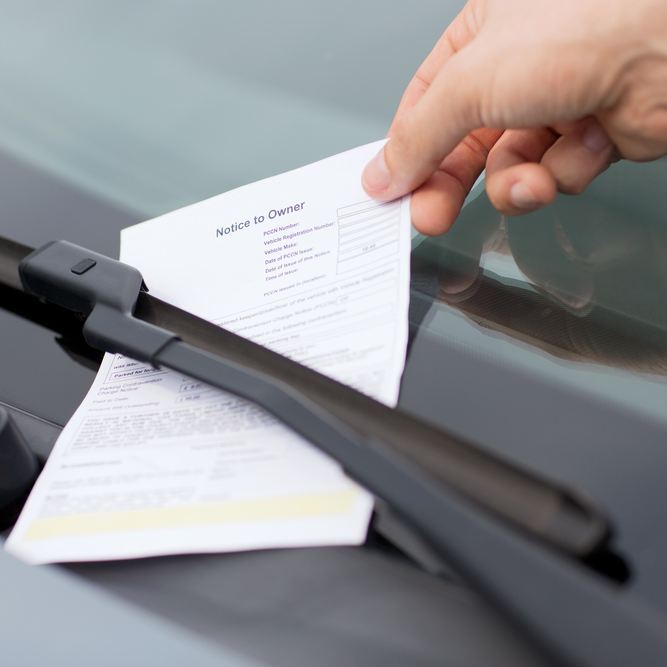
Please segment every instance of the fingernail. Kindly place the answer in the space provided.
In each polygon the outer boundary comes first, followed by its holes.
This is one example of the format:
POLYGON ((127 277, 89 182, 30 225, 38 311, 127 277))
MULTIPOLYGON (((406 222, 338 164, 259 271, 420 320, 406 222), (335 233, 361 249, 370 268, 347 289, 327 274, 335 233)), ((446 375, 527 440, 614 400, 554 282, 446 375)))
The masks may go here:
POLYGON ((364 170, 362 180, 366 189, 372 192, 381 192, 387 189, 391 182, 391 176, 387 167, 384 155, 384 149, 381 149, 379 153, 371 160, 364 170))
POLYGON ((535 196, 531 189, 523 182, 517 182, 510 188, 510 199, 513 205, 520 209, 527 210, 535 208, 539 205, 539 201, 535 196))
POLYGON ((599 153, 608 148, 611 144, 611 142, 605 131, 598 124, 591 124, 585 131, 582 137, 582 144, 590 151, 594 153, 599 153))

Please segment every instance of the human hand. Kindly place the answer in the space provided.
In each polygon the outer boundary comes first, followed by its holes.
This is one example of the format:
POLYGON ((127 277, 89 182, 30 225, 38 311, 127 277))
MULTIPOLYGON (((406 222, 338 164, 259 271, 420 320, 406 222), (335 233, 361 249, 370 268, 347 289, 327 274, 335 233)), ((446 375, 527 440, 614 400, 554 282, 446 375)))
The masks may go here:
POLYGON ((558 191, 578 194, 615 159, 648 160, 667 154, 667 1, 661 0, 568 0, 470 0, 417 71, 406 90, 389 131, 390 142, 364 170, 363 185, 370 196, 387 201, 413 191, 412 216, 415 227, 424 234, 441 234, 452 226, 471 187, 485 167, 487 195, 498 210, 510 216, 530 212, 552 201, 558 191))

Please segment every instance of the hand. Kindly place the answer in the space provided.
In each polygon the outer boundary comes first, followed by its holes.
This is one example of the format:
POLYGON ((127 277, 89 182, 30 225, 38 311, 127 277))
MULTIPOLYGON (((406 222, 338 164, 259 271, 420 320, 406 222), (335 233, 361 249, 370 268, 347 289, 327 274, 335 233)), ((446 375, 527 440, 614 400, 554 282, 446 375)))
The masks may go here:
POLYGON ((389 132, 390 141, 364 171, 363 186, 371 197, 387 201, 413 191, 412 212, 414 226, 425 234, 441 234, 451 227, 469 190, 485 167, 487 194, 497 210, 512 216, 532 211, 552 201, 557 192, 579 193, 612 162, 622 157, 634 160, 652 160, 667 153, 667 0, 658 0, 502 0, 470 0, 418 70, 406 89, 389 132))

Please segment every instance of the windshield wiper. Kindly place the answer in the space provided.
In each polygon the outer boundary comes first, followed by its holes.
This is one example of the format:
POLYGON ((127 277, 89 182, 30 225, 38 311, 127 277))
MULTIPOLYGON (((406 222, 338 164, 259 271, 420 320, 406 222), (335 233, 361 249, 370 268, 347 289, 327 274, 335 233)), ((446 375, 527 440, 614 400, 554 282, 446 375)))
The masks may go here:
POLYGON ((55 241, 34 252, 13 242, 0 240, 0 282, 84 317, 83 336, 91 346, 104 351, 117 352, 154 365, 171 369, 254 401, 338 461, 350 475, 387 503, 437 550, 454 569, 528 635, 547 654, 574 666, 613 666, 639 659, 643 665, 656 664, 667 657, 664 618, 640 605, 622 587, 583 565, 606 547, 610 532, 607 521, 597 510, 565 488, 528 473, 426 423, 392 409, 318 373, 148 295, 138 270, 73 244, 55 241))

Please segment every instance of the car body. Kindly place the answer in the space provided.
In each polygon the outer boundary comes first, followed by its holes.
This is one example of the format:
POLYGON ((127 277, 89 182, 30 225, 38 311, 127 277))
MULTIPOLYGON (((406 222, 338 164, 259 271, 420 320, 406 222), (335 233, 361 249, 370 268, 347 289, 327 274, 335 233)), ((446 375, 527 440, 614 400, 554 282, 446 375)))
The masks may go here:
MULTIPOLYGON (((404 81, 457 6, 424 5, 423 14, 377 4, 277 8, 267 2, 229 9, 202 2, 192 8, 73 2, 57 10, 44 3, 11 10, 2 49, 16 49, 20 37, 33 47, 18 63, 4 62, 0 80, 8 94, 0 113, 0 200, 3 204, 1 234, 34 247, 60 237, 116 257, 120 229, 170 209, 375 138, 383 132, 404 81), (354 64, 379 50, 390 55, 375 78, 355 69, 354 64)), ((471 200, 449 236, 416 242, 413 248, 409 348, 399 407, 517 464, 582 491, 608 513, 617 533, 613 544, 631 569, 629 588, 655 607, 667 609, 667 537, 664 530, 667 415, 666 270, 667 244, 662 188, 667 176, 666 161, 644 165, 616 164, 581 197, 561 197, 547 210, 509 221, 494 211, 483 193, 471 200)), ((530 647, 426 549, 400 535, 409 528, 393 521, 388 513, 363 548, 327 548, 172 557, 48 567, 69 572, 68 585, 91 584, 97 600, 117 599, 162 624, 150 635, 157 643, 161 628, 176 627, 189 638, 193 658, 206 648, 231 661, 230 652, 271 665, 483 664, 542 665, 530 647)), ((0 398, 35 451, 44 458, 88 388, 96 371, 97 354, 0 304, 0 398)), ((39 627, 41 642, 57 647, 60 625, 39 627)), ((69 600, 50 598, 54 615, 67 615, 69 600)), ((78 659, 73 649, 62 653, 72 665, 78 659)))

